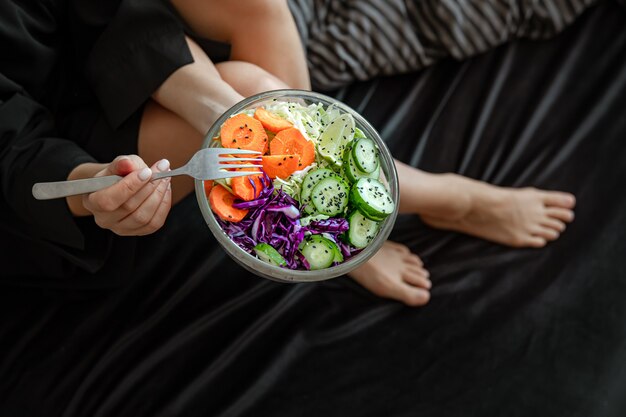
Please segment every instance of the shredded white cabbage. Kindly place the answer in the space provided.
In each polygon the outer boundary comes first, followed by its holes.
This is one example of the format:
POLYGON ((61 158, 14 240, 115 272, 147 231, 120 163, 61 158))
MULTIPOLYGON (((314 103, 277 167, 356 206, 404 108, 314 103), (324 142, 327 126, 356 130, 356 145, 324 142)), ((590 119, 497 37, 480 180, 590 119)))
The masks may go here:
MULTIPOLYGON (((334 119, 342 114, 341 110, 332 105, 325 109, 323 103, 315 103, 307 105, 296 102, 274 100, 270 103, 264 104, 264 108, 274 114, 291 122, 295 127, 301 131, 307 140, 312 141, 317 149, 318 139, 326 126, 334 119)), ((316 161, 304 169, 293 173, 287 180, 277 178, 272 182, 276 190, 281 189, 292 197, 299 201, 300 197, 302 181, 308 172, 313 169, 329 167, 330 164, 316 152, 316 161)), ((254 109, 248 109, 241 112, 251 116, 254 114, 254 109)))
POLYGON ((320 135, 325 125, 329 122, 328 117, 328 110, 324 110, 322 103, 312 104, 307 106, 299 103, 282 101, 275 101, 265 106, 267 110, 289 121, 304 134, 307 139, 313 141, 317 144, 317 139, 320 135))
POLYGON ((273 182, 274 188, 277 190, 282 188, 283 191, 298 201, 300 201, 301 186, 305 176, 310 170, 314 169, 318 166, 317 163, 313 163, 305 168, 305 169, 295 172, 286 180, 279 178, 274 179, 273 182))

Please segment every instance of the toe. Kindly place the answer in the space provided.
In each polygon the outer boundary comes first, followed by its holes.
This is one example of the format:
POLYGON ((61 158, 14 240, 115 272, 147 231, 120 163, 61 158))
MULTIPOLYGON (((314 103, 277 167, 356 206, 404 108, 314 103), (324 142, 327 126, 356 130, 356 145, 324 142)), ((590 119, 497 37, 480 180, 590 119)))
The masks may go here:
POLYGON ((548 217, 541 222, 542 226, 550 228, 557 231, 558 232, 562 233, 565 229, 566 228, 566 224, 562 221, 555 218, 549 217, 548 217))
POLYGON ((543 227, 536 231, 535 235, 548 241, 552 241, 557 239, 560 235, 560 233, 556 230, 551 228, 545 227, 543 227))
POLYGON ((574 212, 568 209, 556 207, 549 207, 545 210, 547 215, 552 218, 558 219, 564 222, 569 222, 573 221, 574 217, 574 212))
POLYGON ((403 278, 406 283, 422 288, 429 289, 432 287, 432 283, 428 277, 428 273, 424 270, 407 269, 403 274, 403 278))
POLYGON ((430 299, 430 293, 426 290, 414 287, 408 286, 403 292, 400 300, 409 306, 415 307, 422 306, 428 303, 430 299))
POLYGON ((538 236, 532 236, 528 238, 526 242, 527 246, 535 248, 540 248, 544 247, 547 243, 546 239, 542 237, 538 236))
POLYGON ((384 245, 388 245, 389 247, 394 249, 402 253, 410 253, 410 252, 409 248, 405 245, 395 242, 392 241, 388 241, 384 243, 386 244, 384 245))
POLYGON ((573 208, 576 203, 575 196, 569 193, 559 192, 545 192, 543 199, 544 203, 549 206, 553 206, 565 208, 573 208))
POLYGON ((418 267, 422 267, 423 266, 423 262, 421 260, 417 255, 410 253, 410 255, 405 257, 404 260, 407 264, 413 265, 418 267))

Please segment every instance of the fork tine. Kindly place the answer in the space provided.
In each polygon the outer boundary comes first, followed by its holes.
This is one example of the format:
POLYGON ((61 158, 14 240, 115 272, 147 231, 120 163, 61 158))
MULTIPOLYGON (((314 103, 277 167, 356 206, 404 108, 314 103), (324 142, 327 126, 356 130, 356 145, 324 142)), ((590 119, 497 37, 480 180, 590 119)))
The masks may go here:
POLYGON ((260 165, 256 164, 219 164, 218 167, 222 169, 228 168, 230 169, 249 168, 260 168, 260 165))
POLYGON ((263 162, 261 158, 243 158, 231 157, 233 158, 225 157, 219 157, 218 160, 220 163, 227 162, 249 161, 259 162, 263 162))
POLYGON ((238 171, 234 172, 230 171, 220 171, 219 175, 212 179, 225 178, 231 178, 245 176, 259 174, 262 172, 260 171, 238 171))
POLYGON ((248 150, 239 149, 225 148, 208 148, 217 151, 215 152, 220 154, 237 155, 261 155, 261 152, 248 150))

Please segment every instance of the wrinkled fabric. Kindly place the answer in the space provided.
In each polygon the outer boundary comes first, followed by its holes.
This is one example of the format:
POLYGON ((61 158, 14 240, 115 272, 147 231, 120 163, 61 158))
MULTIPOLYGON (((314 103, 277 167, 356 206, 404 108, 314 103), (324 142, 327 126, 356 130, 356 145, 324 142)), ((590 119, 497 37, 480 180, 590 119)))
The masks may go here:
POLYGON ((163 230, 139 241, 133 279, 114 289, 88 292, 2 287, 0 297, 0 414, 10 416, 497 416, 625 416, 626 365, 626 193, 626 117, 626 14, 614 3, 602 3, 553 40, 542 42, 518 41, 462 63, 446 60, 420 73, 374 80, 337 91, 335 95, 366 116, 382 134, 395 156, 430 172, 455 172, 505 186, 532 186, 570 191, 577 195, 576 219, 559 240, 542 249, 512 249, 459 234, 431 229, 413 215, 400 218, 392 235, 421 256, 433 279, 433 298, 427 307, 416 309, 375 297, 345 277, 318 284, 280 284, 257 278, 235 264, 221 250, 204 223, 193 195, 174 208, 163 230))
POLYGON ((93 0, 22 0, 18 2, 2 0, 0 4, 0 207, 0 264, 5 265, 0 276, 0 282, 12 281, 26 285, 103 287, 115 282, 110 276, 124 279, 128 264, 133 262, 135 237, 120 237, 100 228, 90 219, 77 219, 72 216, 64 199, 40 201, 34 199, 31 190, 34 183, 65 180, 76 166, 89 162, 108 162, 118 155, 137 153, 137 138, 142 106, 156 87, 176 69, 193 61, 184 39, 183 25, 168 0, 123 0, 104 2, 93 0), (90 86, 89 77, 99 78, 90 86))
POLYGON ((397 74, 422 69, 445 57, 452 57, 458 60, 466 59, 518 38, 546 39, 559 33, 570 24, 589 7, 595 4, 597 0, 475 0, 469 1, 423 0, 290 0, 290 6, 306 50, 313 88, 328 89, 342 87, 356 80, 369 80, 376 76, 397 74))

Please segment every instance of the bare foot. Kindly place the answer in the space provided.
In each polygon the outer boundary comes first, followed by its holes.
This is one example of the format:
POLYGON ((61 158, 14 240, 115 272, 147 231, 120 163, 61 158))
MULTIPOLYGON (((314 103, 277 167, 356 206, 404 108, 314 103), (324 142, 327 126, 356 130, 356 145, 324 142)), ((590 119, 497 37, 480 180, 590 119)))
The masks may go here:
POLYGON ((427 303, 430 298, 429 290, 432 285, 428 273, 423 267, 422 261, 405 246, 388 240, 376 254, 367 263, 348 274, 356 281, 371 292, 381 297, 388 298, 400 301, 410 306, 421 306, 427 303))
POLYGON ((454 207, 439 215, 422 215, 422 219, 428 224, 437 228, 458 231, 503 244, 516 247, 544 247, 547 242, 557 239, 574 217, 575 196, 568 193, 538 190, 534 188, 526 188, 518 189, 497 187, 481 182, 457 176, 451 176, 446 179, 457 194, 456 203, 448 207, 454 207))

